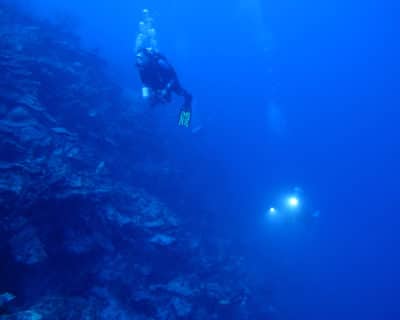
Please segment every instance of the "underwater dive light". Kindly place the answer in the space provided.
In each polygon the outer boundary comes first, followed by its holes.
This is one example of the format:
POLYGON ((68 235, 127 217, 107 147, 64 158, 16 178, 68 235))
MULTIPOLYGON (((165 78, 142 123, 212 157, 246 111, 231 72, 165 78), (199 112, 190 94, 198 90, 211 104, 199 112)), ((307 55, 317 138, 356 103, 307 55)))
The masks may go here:
POLYGON ((276 208, 272 207, 268 210, 270 216, 273 216, 277 214, 277 212, 276 208))
POLYGON ((288 200, 288 205, 292 208, 297 208, 299 204, 299 199, 297 197, 291 196, 293 197, 289 197, 288 200))

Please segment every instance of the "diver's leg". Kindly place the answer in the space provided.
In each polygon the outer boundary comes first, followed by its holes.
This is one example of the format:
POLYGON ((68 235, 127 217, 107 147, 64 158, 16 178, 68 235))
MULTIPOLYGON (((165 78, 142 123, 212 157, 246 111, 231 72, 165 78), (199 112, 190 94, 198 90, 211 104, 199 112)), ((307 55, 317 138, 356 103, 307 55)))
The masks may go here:
POLYGON ((183 96, 184 100, 184 103, 183 108, 191 111, 192 100, 192 96, 189 92, 182 88, 181 89, 179 93, 180 93, 179 95, 183 96))
POLYGON ((192 95, 184 89, 181 87, 175 92, 179 95, 184 97, 184 102, 180 110, 179 114, 179 118, 178 125, 181 126, 186 127, 186 128, 190 127, 192 116, 192 104, 191 106, 192 100, 192 95))
POLYGON ((184 101, 185 106, 189 109, 191 110, 192 106, 192 95, 188 92, 185 90, 184 101))
POLYGON ((191 110, 192 99, 192 95, 186 90, 182 87, 180 85, 178 81, 177 80, 172 88, 172 91, 176 94, 183 97, 184 99, 184 103, 183 108, 187 110, 191 110))

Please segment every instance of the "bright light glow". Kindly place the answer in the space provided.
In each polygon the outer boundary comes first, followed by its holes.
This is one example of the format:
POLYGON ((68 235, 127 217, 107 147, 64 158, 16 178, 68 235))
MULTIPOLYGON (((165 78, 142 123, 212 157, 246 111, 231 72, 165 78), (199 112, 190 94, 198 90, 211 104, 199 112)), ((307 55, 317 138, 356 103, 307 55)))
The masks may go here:
POLYGON ((288 201, 289 205, 292 207, 297 207, 299 203, 299 200, 295 197, 290 197, 288 201))
POLYGON ((269 210, 269 214, 271 215, 275 215, 276 213, 276 209, 273 207, 272 206, 269 210))

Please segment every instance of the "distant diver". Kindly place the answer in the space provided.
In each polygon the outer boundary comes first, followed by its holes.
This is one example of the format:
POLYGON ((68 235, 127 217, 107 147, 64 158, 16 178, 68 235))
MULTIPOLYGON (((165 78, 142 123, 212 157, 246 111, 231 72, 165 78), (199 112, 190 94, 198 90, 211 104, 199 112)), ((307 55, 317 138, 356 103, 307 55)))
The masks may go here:
POLYGON ((139 24, 139 32, 136 39, 136 65, 143 85, 142 92, 142 97, 149 102, 150 107, 155 105, 170 103, 172 98, 172 93, 184 97, 184 102, 180 110, 178 126, 189 127, 191 122, 192 114, 192 95, 180 85, 176 72, 172 66, 162 54, 158 52, 156 37, 156 32, 153 26, 153 21, 147 9, 143 9, 143 20, 139 24))
POLYGON ((320 215, 320 211, 315 209, 311 207, 309 202, 306 201, 306 198, 302 189, 298 187, 295 187, 289 196, 286 197, 283 202, 279 207, 270 207, 268 210, 268 216, 272 219, 278 221, 290 223, 302 223, 308 225, 313 224, 319 221, 320 215))

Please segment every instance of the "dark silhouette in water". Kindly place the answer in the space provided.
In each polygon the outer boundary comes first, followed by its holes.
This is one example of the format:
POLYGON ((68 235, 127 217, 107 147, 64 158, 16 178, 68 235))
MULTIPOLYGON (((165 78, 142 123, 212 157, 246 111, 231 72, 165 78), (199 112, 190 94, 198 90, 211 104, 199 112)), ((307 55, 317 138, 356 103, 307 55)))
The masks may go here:
POLYGON ((172 66, 163 55, 151 49, 143 48, 136 53, 136 65, 139 71, 140 77, 142 82, 145 87, 143 89, 143 94, 144 98, 149 98, 151 107, 152 106, 159 104, 171 102, 172 94, 173 93, 184 97, 184 101, 183 108, 186 110, 191 110, 192 95, 181 86, 176 73, 172 66), (147 92, 148 89, 151 92, 147 92))

